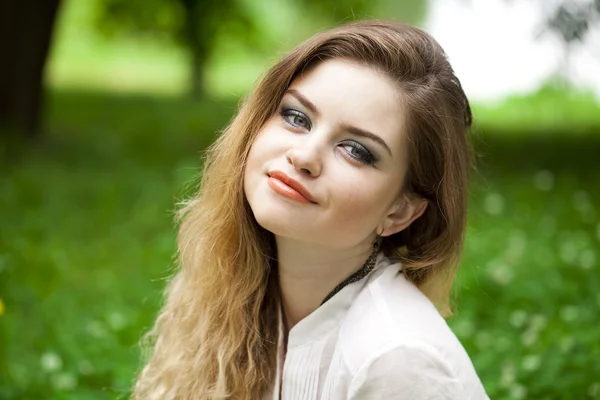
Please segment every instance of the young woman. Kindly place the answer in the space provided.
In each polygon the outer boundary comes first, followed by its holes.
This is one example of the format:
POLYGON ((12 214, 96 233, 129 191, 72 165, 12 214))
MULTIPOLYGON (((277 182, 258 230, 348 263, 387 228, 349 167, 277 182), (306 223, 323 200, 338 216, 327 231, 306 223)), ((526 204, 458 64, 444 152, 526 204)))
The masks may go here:
POLYGON ((293 50, 267 72, 228 127, 207 152, 199 192, 182 210, 178 242, 181 268, 169 285, 166 303, 155 324, 152 356, 136 381, 134 399, 285 399, 289 400, 344 399, 487 399, 485 391, 465 350, 442 318, 450 314, 450 287, 459 262, 465 230, 469 161, 468 133, 471 123, 470 105, 440 45, 425 32, 406 25, 380 21, 363 21, 345 25, 314 36, 293 50))

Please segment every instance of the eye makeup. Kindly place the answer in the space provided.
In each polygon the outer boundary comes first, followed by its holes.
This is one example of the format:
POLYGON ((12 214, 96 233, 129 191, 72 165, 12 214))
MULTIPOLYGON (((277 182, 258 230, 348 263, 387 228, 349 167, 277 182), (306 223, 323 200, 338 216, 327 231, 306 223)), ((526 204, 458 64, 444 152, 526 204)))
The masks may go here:
POLYGON ((289 108, 282 106, 279 112, 285 123, 290 125, 295 128, 303 128, 309 130, 312 128, 312 124, 308 116, 302 112, 293 108, 289 108))
POLYGON ((374 165, 378 161, 376 157, 364 146, 357 142, 351 141, 352 142, 347 142, 340 145, 342 147, 350 148, 350 150, 342 150, 345 152, 351 157, 363 164, 368 165, 374 165))
MULTIPOLYGON (((373 165, 379 160, 367 147, 356 141, 352 140, 338 144, 341 150, 346 157, 350 157, 351 160, 366 165, 373 165)), ((310 131, 312 128, 312 123, 309 117, 303 112, 284 103, 283 102, 278 111, 284 123, 293 129, 310 131)))

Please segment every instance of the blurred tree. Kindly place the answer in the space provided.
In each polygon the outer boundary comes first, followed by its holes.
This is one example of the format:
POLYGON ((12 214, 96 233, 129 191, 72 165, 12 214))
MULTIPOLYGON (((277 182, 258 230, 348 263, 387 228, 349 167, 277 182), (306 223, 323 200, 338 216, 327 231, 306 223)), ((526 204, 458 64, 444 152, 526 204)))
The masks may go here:
POLYGON ((326 15, 330 21, 339 23, 349 19, 360 19, 371 18, 390 19, 415 24, 423 22, 427 14, 429 4, 429 0, 405 0, 401 1, 389 0, 354 0, 350 1, 328 0, 295 0, 300 4, 308 9, 309 13, 313 13, 319 15, 326 15))
MULTIPOLYGON (((264 18, 257 18, 257 3, 252 0, 102 0, 98 24, 106 32, 125 31, 164 37, 177 40, 190 51, 192 68, 191 93, 202 94, 204 86, 202 77, 205 65, 215 48, 217 36, 222 35, 239 40, 254 51, 259 52, 272 49, 273 41, 281 42, 280 38, 265 40, 264 18)), ((36 136, 39 132, 44 69, 52 36, 60 0, 1 0, 0 5, 0 51, 4 59, 0 66, 0 134, 2 138, 13 137, 17 139, 36 136)), ((298 16, 305 22, 322 21, 321 25, 334 25, 346 20, 369 17, 394 18, 416 23, 424 18, 428 0, 410 0, 399 2, 391 0, 348 0, 341 2, 334 0, 289 0, 302 14, 298 16)), ((261 12, 269 11, 267 6, 261 12)))
MULTIPOLYGON (((556 5, 551 9, 539 29, 538 37, 547 34, 551 34, 559 38, 563 45, 563 59, 557 75, 560 82, 568 85, 570 61, 572 52, 576 44, 585 45, 589 37, 589 32, 594 25, 600 24, 600 0, 571 1, 564 0, 554 4, 556 5)), ((595 53, 594 55, 600 60, 600 53, 595 53)), ((593 47, 589 46, 590 50, 594 51, 593 47)), ((543 3, 545 8, 547 3, 543 3)))
POLYGON ((41 108, 43 73, 52 35, 55 20, 60 0, 1 0, 0 5, 0 52, 2 59, 0 66, 0 136, 7 137, 9 141, 18 140, 23 137, 34 137, 38 132, 38 125, 41 108))
POLYGON ((117 34, 122 33, 138 35, 146 35, 172 38, 184 46, 189 51, 191 60, 191 75, 190 90, 192 95, 200 96, 204 93, 203 71, 215 41, 215 37, 224 24, 246 34, 240 38, 244 40, 258 42, 257 34, 258 26, 256 22, 238 0, 105 0, 102 4, 102 8, 97 22, 101 30, 108 34, 117 34))
MULTIPOLYGON (((267 52, 273 45, 261 24, 264 20, 256 17, 257 5, 247 0, 104 0, 97 23, 102 31, 108 34, 121 34, 148 35, 172 37, 189 51, 191 62, 191 93, 196 96, 202 95, 204 90, 203 77, 204 68, 212 53, 217 50, 215 37, 222 35, 233 37, 256 52, 267 52)), ((341 2, 337 0, 290 0, 301 12, 302 24, 308 19, 317 19, 326 24, 333 25, 345 20, 365 17, 398 18, 415 23, 422 20, 426 14, 427 0, 408 0, 403 2, 375 0, 348 0, 341 2)))
POLYGON ((545 31, 551 31, 559 35, 563 42, 570 45, 576 42, 581 42, 585 40, 589 32, 592 25, 600 21, 600 0, 589 0, 585 2, 564 1, 558 4, 545 21, 546 28, 545 31))

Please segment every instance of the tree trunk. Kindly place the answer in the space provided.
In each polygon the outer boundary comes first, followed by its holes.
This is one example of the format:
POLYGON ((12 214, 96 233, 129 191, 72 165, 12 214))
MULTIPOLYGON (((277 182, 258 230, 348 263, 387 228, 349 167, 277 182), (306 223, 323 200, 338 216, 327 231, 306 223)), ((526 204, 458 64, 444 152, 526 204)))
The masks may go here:
POLYGON ((180 0, 185 12, 185 21, 184 32, 185 40, 191 55, 191 69, 190 94, 196 98, 201 97, 204 93, 204 71, 208 50, 209 39, 207 35, 210 31, 208 25, 208 21, 214 16, 211 12, 211 1, 187 0, 180 0))
POLYGON ((41 106, 44 69, 60 0, 0 0, 0 54, 1 58, 0 67, 0 136, 16 136, 13 140, 20 140, 24 138, 36 136, 39 132, 39 123, 41 116, 41 106))

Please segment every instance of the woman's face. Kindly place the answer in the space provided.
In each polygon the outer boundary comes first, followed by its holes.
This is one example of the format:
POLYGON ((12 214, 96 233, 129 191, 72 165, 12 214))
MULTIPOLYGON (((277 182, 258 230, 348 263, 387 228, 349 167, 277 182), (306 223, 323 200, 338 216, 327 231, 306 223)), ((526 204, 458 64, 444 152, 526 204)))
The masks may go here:
POLYGON ((332 59, 321 63, 307 71, 293 82, 283 98, 277 112, 268 120, 255 139, 248 156, 244 179, 244 191, 257 222, 263 227, 277 236, 339 248, 350 247, 371 239, 389 224, 388 215, 398 208, 399 195, 406 169, 406 158, 403 131, 403 114, 396 85, 391 79, 371 68, 344 60, 332 59), (289 179, 293 179, 305 188, 304 197, 295 183, 290 183, 289 179))

